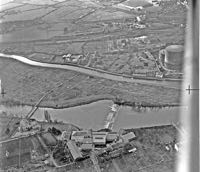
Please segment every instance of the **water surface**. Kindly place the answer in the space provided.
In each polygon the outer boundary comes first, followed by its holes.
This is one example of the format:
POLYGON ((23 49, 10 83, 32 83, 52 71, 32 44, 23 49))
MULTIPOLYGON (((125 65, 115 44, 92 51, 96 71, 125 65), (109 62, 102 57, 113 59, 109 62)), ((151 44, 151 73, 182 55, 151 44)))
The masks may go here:
MULTIPOLYGON (((48 110, 50 114, 52 119, 65 122, 72 123, 82 128, 88 129, 92 128, 93 129, 101 129, 103 126, 108 113, 110 110, 110 106, 114 103, 108 100, 104 100, 93 103, 85 105, 74 107, 69 108, 61 109, 41 108, 36 111, 33 117, 39 120, 44 120, 44 110, 48 110)), ((114 130, 118 130, 121 128, 133 128, 148 127, 158 125, 166 125, 175 122, 179 121, 179 115, 180 107, 167 108, 159 109, 154 109, 152 110, 148 109, 144 112, 136 112, 133 108, 125 106, 121 106, 113 128, 114 130)), ((29 106, 7 108, 9 107, 0 106, 1 111, 6 111, 10 113, 16 114, 19 116, 24 116, 30 111, 31 107, 29 106)), ((184 108, 186 112, 187 108, 181 107, 184 108)))

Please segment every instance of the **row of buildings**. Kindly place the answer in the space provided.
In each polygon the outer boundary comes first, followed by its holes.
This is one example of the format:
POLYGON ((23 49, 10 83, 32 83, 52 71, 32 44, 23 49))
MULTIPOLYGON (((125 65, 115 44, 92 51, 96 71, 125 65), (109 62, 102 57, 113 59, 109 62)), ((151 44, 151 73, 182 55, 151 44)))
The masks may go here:
POLYGON ((72 132, 70 140, 68 140, 69 138, 62 137, 63 140, 67 140, 67 145, 71 153, 75 160, 82 157, 81 151, 85 152, 86 151, 91 151, 94 149, 98 149, 105 148, 111 144, 120 142, 127 143, 129 142, 136 137, 134 133, 132 132, 121 135, 117 132, 96 131, 88 130, 82 130, 80 131, 74 131, 72 132))

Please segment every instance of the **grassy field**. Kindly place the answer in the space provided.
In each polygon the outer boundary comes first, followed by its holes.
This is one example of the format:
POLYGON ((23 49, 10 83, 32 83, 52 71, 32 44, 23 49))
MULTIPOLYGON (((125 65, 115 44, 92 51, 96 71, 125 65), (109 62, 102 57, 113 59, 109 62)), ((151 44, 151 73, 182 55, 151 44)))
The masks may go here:
POLYGON ((16 104, 28 104, 32 105, 36 103, 48 90, 54 89, 54 92, 49 95, 41 104, 41 106, 46 106, 50 107, 59 108, 73 106, 77 104, 83 104, 94 101, 104 99, 113 99, 111 100, 119 99, 124 101, 145 103, 155 105, 178 104, 181 90, 178 88, 170 88, 161 86, 149 85, 134 83, 119 82, 105 79, 92 77, 81 74, 76 72, 64 70, 33 67, 14 61, 4 59, 0 59, 0 76, 2 83, 3 89, 4 87, 6 93, 3 98, 1 97, 1 104, 9 105, 16 104), (59 87, 57 86, 61 84, 64 84, 59 87))
POLYGON ((129 131, 133 131, 136 135, 137 139, 131 142, 137 149, 136 153, 124 155, 121 157, 117 158, 110 162, 111 161, 105 162, 107 163, 102 164, 103 172, 118 171, 128 172, 133 171, 131 172, 140 171, 146 171, 150 172, 157 171, 161 171, 165 172, 169 171, 171 172, 175 170, 176 157, 176 153, 173 149, 173 151, 166 151, 164 147, 164 145, 161 140, 165 137, 167 136, 171 138, 171 140, 177 141, 177 136, 178 134, 176 130, 173 126, 162 126, 158 127, 154 127, 137 129, 129 129, 129 131))

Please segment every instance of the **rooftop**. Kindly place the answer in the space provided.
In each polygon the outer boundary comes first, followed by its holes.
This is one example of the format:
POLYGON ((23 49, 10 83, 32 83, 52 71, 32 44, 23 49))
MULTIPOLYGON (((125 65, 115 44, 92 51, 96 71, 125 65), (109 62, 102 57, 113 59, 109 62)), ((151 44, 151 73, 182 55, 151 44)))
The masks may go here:
POLYGON ((74 141, 69 141, 68 140, 67 145, 72 155, 74 160, 79 159, 77 158, 82 158, 82 155, 79 149, 74 141))
POLYGON ((88 131, 73 131, 72 136, 84 136, 88 134, 88 131))
POLYGON ((132 132, 130 132, 124 135, 121 135, 121 136, 124 141, 124 142, 128 142, 132 139, 136 137, 134 133, 132 132))

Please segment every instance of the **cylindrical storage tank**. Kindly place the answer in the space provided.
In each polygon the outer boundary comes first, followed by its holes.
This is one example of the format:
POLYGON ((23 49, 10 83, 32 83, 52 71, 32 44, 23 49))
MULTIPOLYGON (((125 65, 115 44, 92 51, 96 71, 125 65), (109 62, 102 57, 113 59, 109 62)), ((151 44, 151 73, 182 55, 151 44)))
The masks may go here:
POLYGON ((165 53, 165 65, 168 69, 175 70, 180 70, 178 71, 182 70, 183 59, 184 53, 184 47, 181 45, 171 45, 167 47, 166 46, 165 53))

